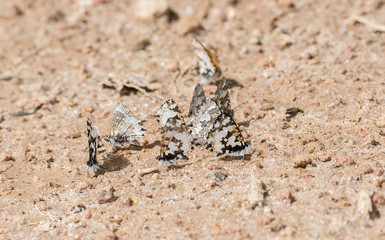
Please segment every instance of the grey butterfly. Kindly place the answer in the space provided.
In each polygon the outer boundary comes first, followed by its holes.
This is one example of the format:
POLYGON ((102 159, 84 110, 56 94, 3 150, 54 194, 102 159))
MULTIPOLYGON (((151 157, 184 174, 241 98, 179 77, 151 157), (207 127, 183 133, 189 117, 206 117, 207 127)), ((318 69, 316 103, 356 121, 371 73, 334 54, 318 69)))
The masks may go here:
POLYGON ((141 125, 142 121, 135 117, 131 111, 122 103, 118 103, 115 108, 113 113, 112 120, 112 127, 110 135, 107 135, 107 138, 113 146, 119 146, 123 145, 127 143, 135 145, 139 145, 136 139, 145 135, 145 128, 141 125))

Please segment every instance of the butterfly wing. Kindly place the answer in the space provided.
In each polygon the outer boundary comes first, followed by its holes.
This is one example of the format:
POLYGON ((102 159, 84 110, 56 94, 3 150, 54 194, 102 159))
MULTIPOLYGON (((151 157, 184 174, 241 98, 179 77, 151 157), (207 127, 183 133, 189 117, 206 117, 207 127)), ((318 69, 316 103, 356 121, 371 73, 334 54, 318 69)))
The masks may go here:
POLYGON ((199 109, 206 101, 206 97, 204 92, 202 86, 198 83, 195 88, 192 100, 190 105, 189 112, 188 116, 190 117, 194 114, 196 114, 199 109))
POLYGON ((242 136, 239 128, 236 123, 231 116, 226 115, 225 113, 221 113, 219 117, 215 120, 213 131, 210 133, 209 140, 211 148, 220 155, 241 156, 249 152, 249 148, 248 143, 245 142, 242 136))
POLYGON ((193 137, 196 139, 195 143, 202 145, 208 144, 208 137, 210 132, 213 131, 214 124, 217 119, 221 114, 221 112, 214 100, 208 99, 203 105, 199 107, 198 111, 194 114, 192 118, 190 118, 189 127, 193 137))
POLYGON ((174 100, 170 99, 163 103, 162 106, 158 109, 157 113, 158 119, 157 119, 163 129, 167 126, 174 128, 175 127, 182 127, 185 131, 186 129, 186 125, 184 121, 184 119, 180 110, 178 106, 175 102, 174 100))
POLYGON ((194 47, 194 52, 197 56, 199 59, 199 72, 202 77, 202 81, 205 82, 209 81, 213 78, 220 75, 221 73, 220 66, 219 68, 219 63, 214 53, 209 50, 198 40, 194 38, 192 40, 192 44, 194 47))
POLYGON ((89 171, 91 171, 99 169, 99 166, 97 160, 97 149, 99 148, 99 144, 100 136, 98 128, 96 126, 92 127, 92 123, 90 119, 87 119, 87 128, 88 142, 89 152, 88 159, 86 163, 88 172, 89 171))
POLYGON ((159 117, 158 121, 162 127, 162 135, 160 155, 156 159, 160 164, 164 164, 168 166, 172 165, 175 161, 187 159, 186 155, 191 149, 191 135, 187 131, 185 123, 183 117, 179 108, 176 103, 172 100, 168 100, 161 106, 157 113, 159 117))
POLYGON ((222 112, 230 116, 231 117, 233 117, 234 113, 234 112, 231 107, 230 96, 229 88, 225 77, 223 77, 220 81, 216 92, 215 95, 214 100, 222 112))
POLYGON ((128 142, 132 144, 136 144, 136 138, 140 137, 145 135, 145 130, 141 124, 141 120, 134 116, 132 112, 122 103, 118 103, 115 108, 112 118, 112 130, 110 136, 109 134, 109 139, 112 145, 117 146, 122 145, 128 142))

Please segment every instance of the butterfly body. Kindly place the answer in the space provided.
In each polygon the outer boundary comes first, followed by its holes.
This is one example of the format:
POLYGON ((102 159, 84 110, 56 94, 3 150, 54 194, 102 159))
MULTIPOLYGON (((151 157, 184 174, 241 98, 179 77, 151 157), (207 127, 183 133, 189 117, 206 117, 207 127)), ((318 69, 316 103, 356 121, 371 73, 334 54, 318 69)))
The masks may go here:
POLYGON ((96 126, 92 127, 92 123, 90 119, 87 119, 87 126, 88 146, 89 150, 88 159, 86 163, 87 169, 89 171, 99 170, 99 166, 97 160, 97 149, 99 148, 100 134, 98 129, 96 126))

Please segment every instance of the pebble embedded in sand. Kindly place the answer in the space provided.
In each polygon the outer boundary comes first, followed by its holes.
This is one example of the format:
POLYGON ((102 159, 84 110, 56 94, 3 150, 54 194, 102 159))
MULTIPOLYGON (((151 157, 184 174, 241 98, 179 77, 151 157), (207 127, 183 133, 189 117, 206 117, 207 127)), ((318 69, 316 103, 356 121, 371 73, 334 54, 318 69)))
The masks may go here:
POLYGON ((99 189, 98 194, 98 202, 102 204, 112 201, 114 197, 114 193, 115 189, 111 186, 109 186, 99 189))
POLYGON ((294 167, 297 168, 306 168, 307 166, 308 165, 312 163, 312 161, 310 157, 311 156, 300 154, 302 155, 297 155, 295 158, 294 163, 294 167))

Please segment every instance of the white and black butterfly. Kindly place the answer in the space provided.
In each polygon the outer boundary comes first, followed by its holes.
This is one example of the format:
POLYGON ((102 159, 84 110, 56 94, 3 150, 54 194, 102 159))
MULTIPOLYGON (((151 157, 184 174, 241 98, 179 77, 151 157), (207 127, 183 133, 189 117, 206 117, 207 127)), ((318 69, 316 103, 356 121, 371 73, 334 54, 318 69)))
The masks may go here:
POLYGON ((208 134, 213 130, 214 124, 216 120, 221 114, 220 110, 217 105, 213 99, 206 99, 205 94, 200 84, 197 84, 195 88, 192 100, 190 105, 188 126, 193 138, 194 138, 194 143, 200 145, 208 145, 208 134))
POLYGON ((92 123, 90 119, 87 118, 87 128, 88 142, 89 152, 88 159, 86 163, 88 172, 89 171, 99 170, 99 166, 97 160, 97 149, 101 146, 99 145, 100 137, 99 131, 96 126, 92 127, 92 123))
POLYGON ((219 63, 214 53, 206 48, 200 41, 195 38, 192 39, 192 44, 194 47, 194 52, 197 56, 199 59, 198 66, 199 64, 199 73, 202 77, 201 83, 207 82, 211 80, 216 77, 219 77, 221 74, 219 63))
POLYGON ((190 117, 189 124, 190 130, 194 138, 198 138, 195 142, 201 145, 206 145, 220 155, 241 156, 245 154, 249 151, 248 143, 245 142, 241 134, 240 130, 233 117, 234 112, 231 108, 229 91, 226 78, 223 77, 219 83, 218 88, 213 99, 206 100, 203 90, 199 84, 195 87, 194 95, 190 107, 190 117))
POLYGON ((141 125, 142 121, 135 117, 131 111, 122 103, 118 103, 115 108, 113 113, 111 127, 111 131, 110 135, 107 135, 107 138, 113 146, 119 146, 123 145, 127 143, 135 145, 139 145, 136 139, 145 135, 145 128, 141 125))
POLYGON ((165 102, 159 109, 157 112, 158 120, 162 128, 162 136, 160 154, 156 159, 162 165, 171 166, 175 161, 188 159, 186 155, 191 149, 191 136, 188 132, 182 115, 180 110, 178 106, 174 100, 170 99, 165 102))

